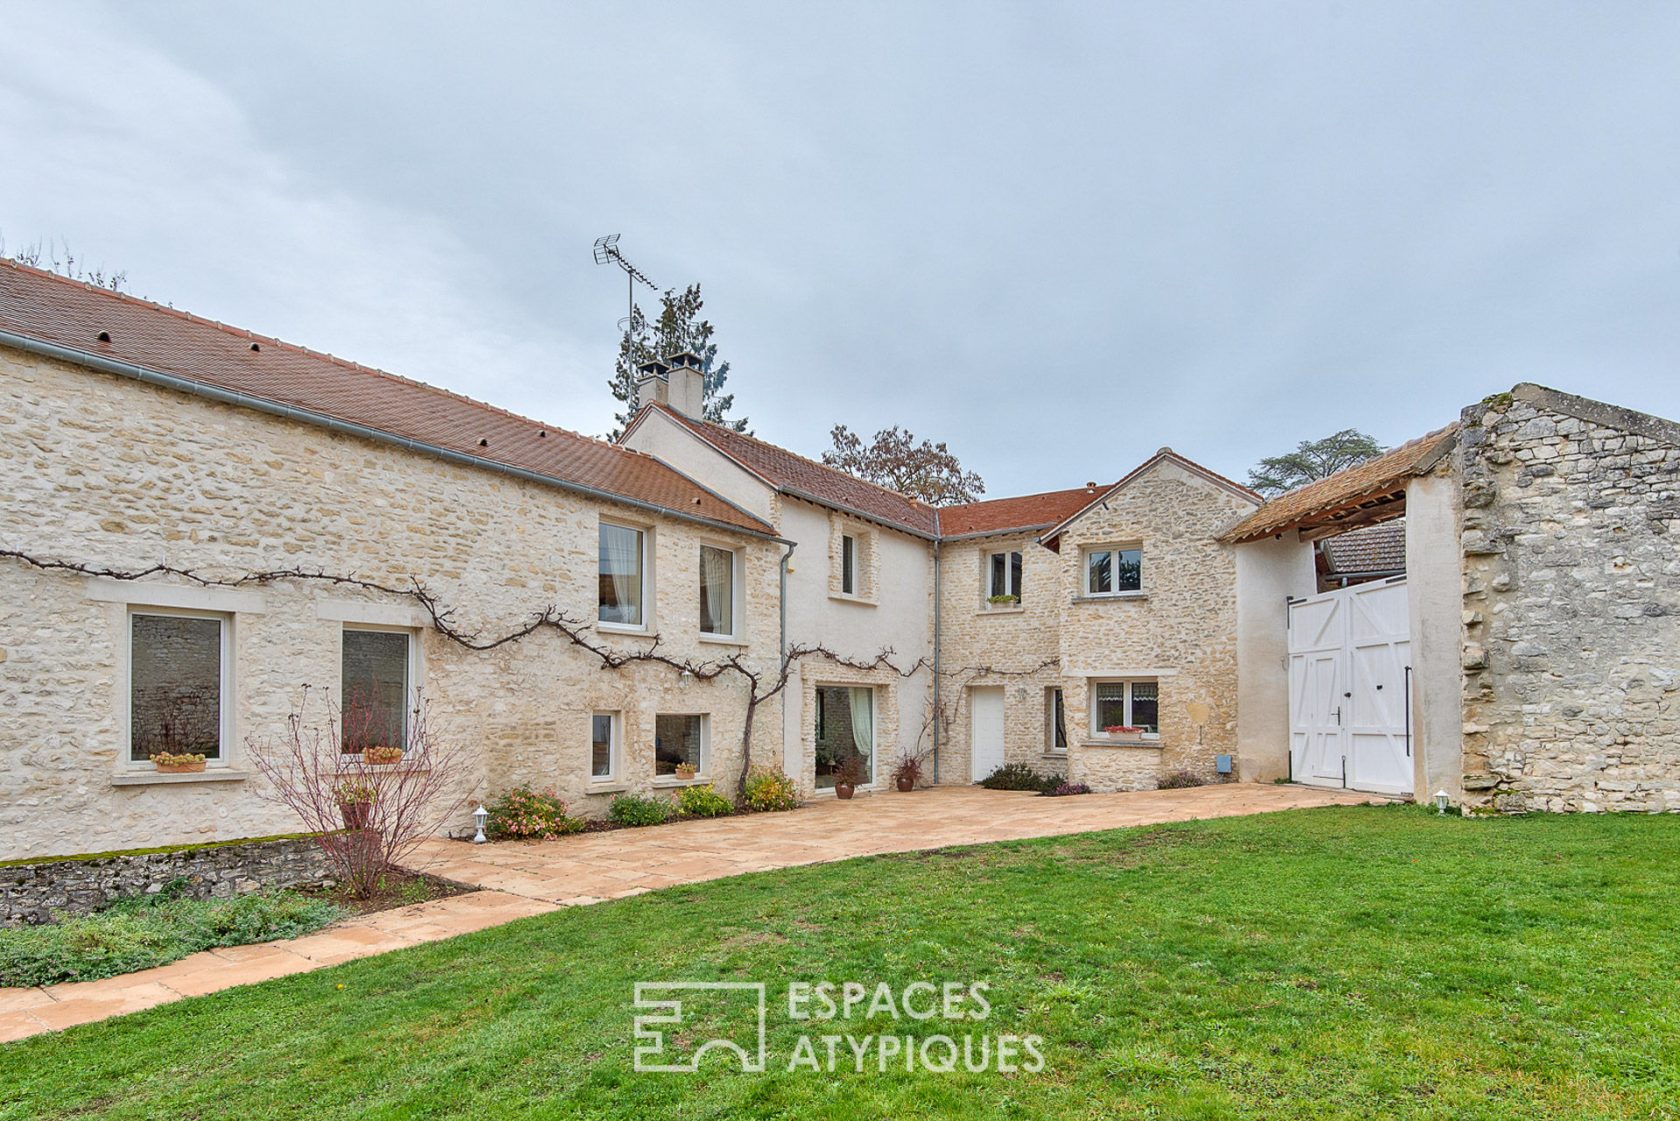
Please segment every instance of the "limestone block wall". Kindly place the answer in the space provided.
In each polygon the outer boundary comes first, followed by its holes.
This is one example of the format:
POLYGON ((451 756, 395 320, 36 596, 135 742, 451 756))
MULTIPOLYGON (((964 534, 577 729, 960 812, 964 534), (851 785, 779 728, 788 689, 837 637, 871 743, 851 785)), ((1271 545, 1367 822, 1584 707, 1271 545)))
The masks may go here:
MULTIPOLYGON (((653 724, 657 713, 710 713, 710 776, 726 786, 738 764, 747 686, 732 676, 702 683, 650 665, 611 671, 553 631, 487 651, 468 651, 429 628, 408 599, 296 579, 214 594, 161 578, 106 587, 81 575, 40 571, 0 558, 0 859, 271 835, 299 828, 290 815, 261 798, 245 745, 280 736, 304 686, 338 690, 341 632, 347 619, 408 628, 418 644, 417 677, 429 699, 434 733, 471 750, 471 797, 488 797, 521 780, 555 789, 588 812, 601 812, 614 789, 651 789, 653 724), (216 781, 134 782, 147 768, 128 763, 126 664, 130 605, 193 606, 221 613, 231 633, 231 721, 216 781), (617 783, 589 783, 590 717, 597 710, 623 713, 623 754, 617 783)), ((712 659, 739 653, 766 670, 777 664, 779 550, 772 542, 647 513, 17 352, 0 350, 0 548, 98 566, 135 570, 160 561, 223 578, 295 566, 401 586, 416 578, 454 611, 457 626, 489 637, 514 629, 549 604, 592 626, 597 592, 597 532, 602 517, 643 527, 653 535, 649 634, 599 636, 617 650, 651 645, 679 658, 712 659), (744 570, 739 643, 702 642, 698 632, 698 553, 702 540, 738 550, 744 570)), ((759 711, 756 741, 761 758, 778 758, 782 700, 759 711)))
POLYGON ((1216 754, 1237 754, 1237 613, 1235 548, 1215 541, 1217 534, 1257 506, 1253 500, 1166 459, 1135 479, 1068 527, 1060 539, 1060 654, 1072 755, 1070 779, 1103 790, 1152 788, 1161 774, 1184 768, 1214 781, 1216 754), (1091 683, 1104 679, 1158 679, 1160 732, 1157 748, 1117 748, 1091 722, 1091 683), (1142 547, 1142 593, 1116 598, 1087 597, 1082 592, 1083 551, 1094 546, 1142 547), (1199 727, 1191 720, 1190 702, 1201 702, 1211 709, 1209 719, 1199 727))
POLYGON ((1680 424, 1526 385, 1465 410, 1462 446, 1464 605, 1464 784, 1467 798, 1507 810, 1680 810, 1680 424))
POLYGON ((972 774, 970 689, 1000 685, 1004 690, 1004 762, 1025 764, 1041 772, 1066 773, 1067 758, 1049 751, 1046 689, 1062 685, 1058 663, 1060 608, 1067 595, 1059 555, 1040 544, 1031 533, 996 536, 943 543, 940 554, 942 710, 940 774, 943 782, 963 784, 985 776, 972 774), (992 552, 1022 552, 1021 603, 1014 606, 993 606, 986 602, 985 563, 992 552))

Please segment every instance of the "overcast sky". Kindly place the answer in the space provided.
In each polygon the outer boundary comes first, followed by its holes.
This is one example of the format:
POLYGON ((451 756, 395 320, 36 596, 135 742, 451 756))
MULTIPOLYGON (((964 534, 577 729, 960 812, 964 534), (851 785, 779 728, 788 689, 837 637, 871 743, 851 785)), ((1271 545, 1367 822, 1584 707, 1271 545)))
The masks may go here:
POLYGON ((1450 421, 1464 405, 1525 379, 1680 418, 1680 3, 919 4, 839 5, 26 3, 0 0, 0 229, 9 250, 38 239, 65 239, 85 263, 126 270, 130 292, 438 384, 589 434, 611 427, 608 376, 626 296, 622 274, 591 263, 591 241, 607 232, 662 287, 701 281, 739 406, 760 436, 816 456, 836 421, 868 432, 895 422, 950 444, 996 496, 1116 478, 1163 444, 1239 478, 1258 457, 1349 425, 1394 444, 1450 421))

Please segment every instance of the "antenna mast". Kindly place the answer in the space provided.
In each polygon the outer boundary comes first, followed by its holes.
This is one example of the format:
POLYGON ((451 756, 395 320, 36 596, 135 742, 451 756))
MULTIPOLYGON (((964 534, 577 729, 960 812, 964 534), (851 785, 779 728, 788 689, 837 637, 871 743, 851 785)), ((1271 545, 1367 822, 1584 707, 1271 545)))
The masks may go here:
POLYGON ((627 275, 628 299, 627 317, 619 323, 627 338, 634 318, 634 290, 638 282, 657 292, 658 288, 650 279, 623 256, 617 246, 620 235, 615 233, 598 238, 594 241, 593 254, 595 263, 599 265, 612 263, 618 265, 627 275))

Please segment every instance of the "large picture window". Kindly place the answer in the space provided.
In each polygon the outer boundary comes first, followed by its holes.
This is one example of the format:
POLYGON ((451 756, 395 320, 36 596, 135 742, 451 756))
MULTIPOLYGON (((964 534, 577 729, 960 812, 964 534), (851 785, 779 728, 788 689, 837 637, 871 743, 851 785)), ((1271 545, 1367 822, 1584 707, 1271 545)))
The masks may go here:
POLYGON ((835 785, 835 777, 847 761, 854 758, 861 762, 865 785, 874 782, 875 732, 874 689, 869 687, 819 686, 816 691, 818 722, 815 743, 815 783, 818 788, 829 789, 835 785))
POLYGON ((599 528, 598 591, 598 620, 603 623, 633 627, 644 626, 645 558, 645 536, 644 531, 603 522, 599 528))
POLYGON ((1020 602, 1022 591, 1022 553, 1018 551, 993 553, 989 555, 987 569, 987 599, 993 602, 1020 602))
POLYGON ((708 736, 707 717, 703 715, 662 715, 656 717, 655 776, 675 776, 679 765, 686 764, 694 767, 703 776, 707 771, 707 744, 708 736))
POLYGON ((1085 594, 1095 596, 1141 591, 1141 548, 1104 548, 1088 550, 1084 553, 1085 594))
POLYGON ((702 633, 720 636, 732 636, 735 632, 735 608, 734 599, 736 555, 733 551, 708 545, 701 545, 699 578, 700 628, 702 633))
POLYGON ((1137 728, 1139 734, 1153 736, 1159 733, 1158 681, 1150 680, 1098 682, 1093 691, 1094 705, 1093 728, 1105 731, 1110 728, 1137 728))
POLYGON ((225 621, 219 617, 135 613, 130 616, 130 760, 145 761, 159 753, 203 755, 208 760, 222 757, 225 621))
POLYGON ((407 747, 408 717, 411 699, 410 674, 410 635, 406 632, 346 628, 342 634, 341 687, 342 752, 357 754, 372 746, 407 747))

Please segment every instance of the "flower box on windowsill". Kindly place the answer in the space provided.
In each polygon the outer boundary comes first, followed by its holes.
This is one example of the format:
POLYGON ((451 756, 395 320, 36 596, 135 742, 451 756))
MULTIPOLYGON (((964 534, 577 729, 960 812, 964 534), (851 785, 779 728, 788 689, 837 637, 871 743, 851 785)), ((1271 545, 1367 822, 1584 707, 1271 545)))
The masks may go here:
POLYGON ((674 775, 656 775, 651 785, 655 788, 667 788, 688 786, 704 784, 711 781, 709 777, 704 774, 697 774, 692 777, 685 778, 674 775))

